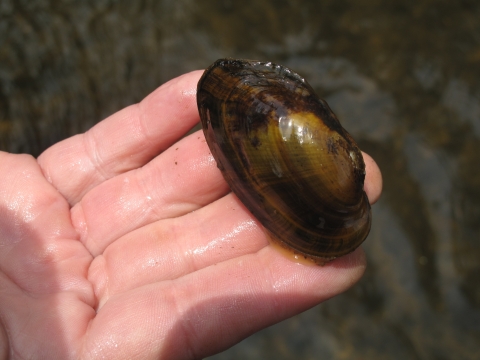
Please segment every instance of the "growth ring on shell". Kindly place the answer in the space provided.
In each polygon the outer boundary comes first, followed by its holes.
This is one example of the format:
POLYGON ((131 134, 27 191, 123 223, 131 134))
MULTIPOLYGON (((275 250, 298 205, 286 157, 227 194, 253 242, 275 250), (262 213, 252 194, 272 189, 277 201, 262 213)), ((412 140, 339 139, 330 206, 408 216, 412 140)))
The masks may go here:
POLYGON ((310 85, 299 75, 290 69, 273 63, 247 60, 219 59, 206 70, 197 85, 197 103, 206 140, 221 172, 234 193, 275 239, 296 253, 319 262, 327 261, 351 252, 361 244, 369 233, 371 222, 371 213, 369 201, 363 189, 365 170, 362 154, 354 140, 342 126, 326 102, 318 97, 310 85))

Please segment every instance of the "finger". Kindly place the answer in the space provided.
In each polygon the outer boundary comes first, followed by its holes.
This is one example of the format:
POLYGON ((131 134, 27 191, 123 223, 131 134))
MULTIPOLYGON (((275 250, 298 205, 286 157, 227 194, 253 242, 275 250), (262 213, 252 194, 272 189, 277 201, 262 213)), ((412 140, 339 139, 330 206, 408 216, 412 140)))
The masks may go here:
POLYGON ((84 196, 81 201, 72 208, 72 221, 80 235, 80 239, 93 255, 97 255, 103 252, 108 245, 129 232, 158 220, 180 216, 206 205, 225 195, 229 190, 205 142, 204 134, 200 131, 183 139, 143 167, 115 177, 97 186, 84 196))
POLYGON ((263 228, 234 194, 230 193, 212 204, 178 218, 161 220, 127 234, 107 247, 103 254, 95 259, 89 270, 89 279, 93 284, 100 306, 112 296, 144 285, 167 280, 173 280, 187 274, 224 261, 247 254, 255 253, 268 244, 263 228))
POLYGON ((106 354, 119 359, 125 358, 124 349, 114 345, 121 343, 132 347, 139 358, 201 358, 226 349, 256 331, 301 312, 347 289, 360 278, 365 268, 365 258, 361 250, 322 266, 305 266, 294 263, 280 256, 270 247, 266 247, 258 253, 247 255, 211 266, 176 280, 148 285, 111 298, 99 311, 89 330, 86 341, 86 355, 95 354, 98 358, 106 354), (136 329, 134 338, 130 331, 136 329))
MULTIPOLYGON (((93 255, 99 255, 111 243, 129 232, 158 220, 170 217, 177 217, 199 208, 216 200, 228 192, 228 188, 205 142, 203 133, 198 131, 169 149, 143 168, 116 177, 105 182, 88 193, 72 210, 72 218, 75 226, 81 235, 81 240, 93 255)), ((375 162, 365 153, 368 171, 374 172, 374 176, 367 175, 365 188, 372 201, 379 197, 381 189, 381 176, 375 162)))
POLYGON ((366 174, 365 178, 364 189, 367 194, 370 203, 373 204, 377 202, 381 194, 382 190, 383 182, 381 173, 379 168, 375 161, 366 153, 362 152, 362 153, 366 168, 366 174))
MULTIPOLYGON (((102 256, 96 258, 90 270, 90 278, 95 285, 97 296, 104 301, 111 295, 153 282, 174 279, 191 272, 229 259, 257 251, 269 243, 260 224, 234 195, 230 194, 206 207, 181 217, 154 222, 127 234, 107 247, 102 256), (129 263, 128 270, 123 264, 129 263)), ((367 176, 366 189, 381 189, 381 184, 372 183, 382 178, 377 176, 367 176)), ((369 191, 370 201, 374 201, 372 196, 378 196, 378 191, 369 191)), ((368 171, 375 171, 376 166, 373 162, 368 171)), ((365 158, 372 159, 365 154, 365 158)))
POLYGON ((78 202, 86 192, 105 180, 130 170, 140 167, 174 143, 198 122, 199 118, 196 103, 196 85, 203 71, 195 71, 172 80, 164 84, 138 104, 130 106, 116 113, 98 124, 85 133, 67 139, 53 146, 40 155, 38 161, 46 177, 63 196, 72 204, 78 202))

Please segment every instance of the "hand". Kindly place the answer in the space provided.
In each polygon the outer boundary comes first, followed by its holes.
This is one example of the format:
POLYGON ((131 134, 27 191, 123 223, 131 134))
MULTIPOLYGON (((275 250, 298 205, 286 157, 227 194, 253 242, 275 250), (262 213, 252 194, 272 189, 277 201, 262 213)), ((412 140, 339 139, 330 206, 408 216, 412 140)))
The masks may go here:
MULTIPOLYGON (((91 358, 126 359, 189 359, 200 358, 226 349, 256 331, 299 313, 349 288, 361 277, 366 265, 362 249, 322 266, 298 264, 278 253, 268 242, 259 224, 229 190, 210 153, 201 131, 180 139, 199 120, 195 97, 196 84, 201 74, 198 70, 164 84, 140 103, 126 108, 103 121, 84 134, 67 139, 46 150, 37 160, 27 155, 0 154, 0 357, 50 359, 91 358)), ((381 193, 381 175, 373 160, 365 154, 367 169, 365 188, 372 204, 381 193)))

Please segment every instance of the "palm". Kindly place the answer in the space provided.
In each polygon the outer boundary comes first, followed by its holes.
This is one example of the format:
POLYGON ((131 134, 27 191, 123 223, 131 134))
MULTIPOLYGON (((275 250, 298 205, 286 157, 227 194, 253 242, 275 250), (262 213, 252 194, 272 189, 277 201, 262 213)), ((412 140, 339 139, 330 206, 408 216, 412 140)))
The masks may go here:
MULTIPOLYGON (((299 265, 279 255, 270 247, 260 226, 229 191, 209 152, 202 134, 198 132, 181 140, 182 135, 198 121, 194 90, 201 72, 193 72, 164 85, 138 105, 124 109, 82 135, 75 136, 50 148, 36 160, 28 156, 0 154, 0 280, 0 348, 5 356, 24 358, 174 358, 197 358, 220 351, 259 329, 300 312, 348 288, 361 276, 365 265, 363 252, 357 251, 324 267, 299 265)), ((379 196, 381 185, 378 169, 368 160, 366 189, 372 202, 379 196)))

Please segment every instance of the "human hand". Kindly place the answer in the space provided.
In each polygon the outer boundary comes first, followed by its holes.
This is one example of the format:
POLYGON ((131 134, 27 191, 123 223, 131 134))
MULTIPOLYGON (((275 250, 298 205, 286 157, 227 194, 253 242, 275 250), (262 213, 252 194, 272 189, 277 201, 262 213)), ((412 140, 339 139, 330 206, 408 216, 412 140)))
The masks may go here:
MULTIPOLYGON (((196 85, 202 71, 185 74, 165 84, 139 103, 116 113, 87 132, 62 141, 45 151, 37 160, 27 155, 0 154, 0 357, 50 359, 91 358, 124 359, 188 359, 201 358, 224 350, 256 331, 299 313, 349 288, 361 277, 366 265, 364 253, 361 249, 322 266, 298 264, 279 254, 269 243, 260 225, 229 190, 210 153, 201 131, 180 139, 199 120, 195 96, 196 85)), ((381 175, 373 160, 365 154, 367 170, 365 189, 373 204, 381 193, 381 175)))

